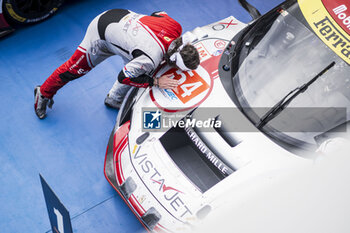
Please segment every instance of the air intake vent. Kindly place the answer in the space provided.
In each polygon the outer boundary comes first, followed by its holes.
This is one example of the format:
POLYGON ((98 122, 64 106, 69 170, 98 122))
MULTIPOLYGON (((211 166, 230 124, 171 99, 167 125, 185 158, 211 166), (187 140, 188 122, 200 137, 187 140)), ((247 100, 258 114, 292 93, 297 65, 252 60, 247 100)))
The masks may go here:
POLYGON ((145 214, 141 217, 142 219, 149 228, 151 230, 155 229, 154 228, 157 224, 161 218, 161 216, 157 210, 153 207, 151 207, 151 208, 147 210, 145 214))
MULTIPOLYGON (((227 143, 228 144, 232 147, 234 147, 238 145, 241 141, 241 140, 234 136, 234 134, 229 132, 229 130, 226 126, 225 128, 225 124, 222 124, 221 127, 217 128, 214 128, 217 132, 227 143)), ((221 120, 219 115, 214 119, 217 120, 221 120)))
POLYGON ((135 190, 136 190, 137 186, 133 179, 130 177, 129 176, 121 186, 120 185, 120 190, 126 199, 128 199, 135 190))

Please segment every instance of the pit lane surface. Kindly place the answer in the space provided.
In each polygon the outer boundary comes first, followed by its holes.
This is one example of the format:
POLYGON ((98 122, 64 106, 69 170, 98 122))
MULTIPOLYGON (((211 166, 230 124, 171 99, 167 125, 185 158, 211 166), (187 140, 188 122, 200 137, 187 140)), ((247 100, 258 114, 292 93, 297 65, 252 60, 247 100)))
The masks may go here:
MULTIPOLYGON (((221 0, 167 1, 142 1, 88 0, 84 1, 70 0, 54 16, 42 23, 21 29, 0 41, 0 99, 1 106, 0 117, 0 232, 50 232, 50 226, 39 179, 40 172, 69 210, 72 218, 73 231, 86 233, 131 232, 144 232, 143 228, 122 200, 108 183, 103 174, 104 158, 109 135, 115 123, 117 111, 106 108, 103 103, 106 94, 114 82, 117 75, 122 66, 122 60, 117 57, 110 58, 98 66, 86 76, 67 85, 56 95, 53 110, 49 110, 47 118, 40 121, 35 115, 33 109, 33 88, 44 81, 57 67, 70 57, 84 36, 87 25, 98 14, 110 8, 125 8, 140 13, 149 14, 158 10, 164 10, 181 23, 185 31, 217 21, 231 15, 246 23, 250 21, 250 17, 236 1, 221 0)), ((260 0, 249 1, 263 13, 282 1, 280 0, 258 1, 260 0)))

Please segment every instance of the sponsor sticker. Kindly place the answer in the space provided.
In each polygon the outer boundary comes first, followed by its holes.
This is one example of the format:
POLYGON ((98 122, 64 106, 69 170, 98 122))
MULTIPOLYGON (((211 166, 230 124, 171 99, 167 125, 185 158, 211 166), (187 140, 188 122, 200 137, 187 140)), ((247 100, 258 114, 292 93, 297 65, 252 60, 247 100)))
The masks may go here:
POLYGON ((229 21, 231 22, 220 22, 217 24, 213 26, 212 25, 212 29, 216 31, 220 31, 228 28, 232 25, 233 26, 239 24, 232 21, 235 21, 233 20, 233 19, 229 21))
POLYGON ((218 56, 222 54, 223 50, 219 50, 215 51, 212 55, 213 56, 218 56))
POLYGON ((217 40, 214 42, 214 46, 219 49, 224 49, 226 45, 226 42, 222 40, 217 40))
POLYGON ((299 5, 303 14, 307 21, 310 26, 321 40, 333 51, 347 63, 350 64, 350 10, 349 12, 350 2, 343 0, 298 0, 299 5))
POLYGON ((238 24, 236 23, 235 22, 234 24, 233 19, 229 22, 219 22, 221 23, 219 24, 226 25, 226 28, 228 28, 232 25, 233 26, 238 24))
POLYGON ((178 100, 177 96, 176 96, 172 90, 166 89, 161 89, 161 91, 165 93, 167 97, 171 100, 178 100))
POLYGON ((200 58, 200 62, 202 62, 210 58, 211 56, 207 49, 206 48, 203 44, 203 43, 200 42, 200 43, 195 44, 195 46, 198 51, 200 58))

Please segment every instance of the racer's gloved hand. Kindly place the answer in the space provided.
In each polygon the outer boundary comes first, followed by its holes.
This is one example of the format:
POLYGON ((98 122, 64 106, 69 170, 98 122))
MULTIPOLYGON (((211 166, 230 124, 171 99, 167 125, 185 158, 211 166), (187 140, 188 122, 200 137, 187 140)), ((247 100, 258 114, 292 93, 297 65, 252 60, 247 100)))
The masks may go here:
POLYGON ((166 89, 173 89, 177 88, 178 84, 178 80, 173 80, 175 79, 169 78, 173 76, 173 74, 165 74, 167 75, 162 75, 161 77, 157 79, 156 77, 154 80, 154 86, 158 86, 159 88, 166 89))

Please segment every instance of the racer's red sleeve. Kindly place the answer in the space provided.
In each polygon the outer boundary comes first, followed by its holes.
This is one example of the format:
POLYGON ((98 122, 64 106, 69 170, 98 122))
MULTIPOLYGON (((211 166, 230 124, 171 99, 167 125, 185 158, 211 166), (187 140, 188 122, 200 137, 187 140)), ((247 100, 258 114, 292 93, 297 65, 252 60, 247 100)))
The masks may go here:
POLYGON ((123 67, 122 71, 120 72, 118 76, 118 80, 120 83, 129 85, 137 87, 145 87, 152 86, 153 84, 153 78, 146 74, 151 74, 155 67, 155 65, 153 61, 148 55, 144 53, 140 50, 136 50, 132 53, 135 55, 135 58, 133 59, 123 67))
POLYGON ((133 78, 125 76, 123 69, 119 74, 118 76, 118 80, 120 83, 129 85, 137 87, 141 87, 145 88, 149 86, 153 86, 153 78, 145 74, 143 74, 137 77, 133 77, 133 78))

